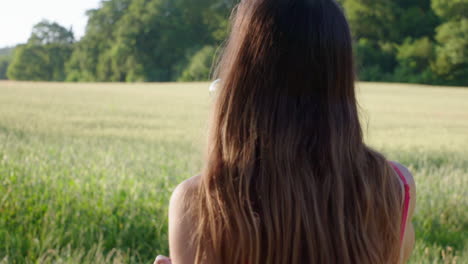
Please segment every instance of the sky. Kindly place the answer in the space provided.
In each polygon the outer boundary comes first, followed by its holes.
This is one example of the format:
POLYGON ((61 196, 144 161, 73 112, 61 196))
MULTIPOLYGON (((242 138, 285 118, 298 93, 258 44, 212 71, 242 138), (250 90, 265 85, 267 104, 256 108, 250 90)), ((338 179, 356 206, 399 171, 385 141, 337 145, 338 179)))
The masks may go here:
POLYGON ((101 0, 0 0, 0 48, 8 46, 13 46, 27 41, 31 33, 32 27, 37 23, 44 19, 58 23, 67 28, 72 27, 77 40, 81 38, 84 34, 87 21, 86 11, 90 9, 99 8, 101 0))

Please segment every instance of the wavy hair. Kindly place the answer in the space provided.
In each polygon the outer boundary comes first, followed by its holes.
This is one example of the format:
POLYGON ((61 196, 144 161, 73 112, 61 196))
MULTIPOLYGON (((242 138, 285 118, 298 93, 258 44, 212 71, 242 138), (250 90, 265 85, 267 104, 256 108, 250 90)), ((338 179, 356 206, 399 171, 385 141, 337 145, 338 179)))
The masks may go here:
POLYGON ((217 77, 221 79, 220 87, 213 106, 205 165, 197 198, 195 202, 198 225, 194 236, 197 249, 196 263, 250 264, 321 263, 359 264, 398 263, 400 253, 400 227, 402 196, 400 183, 384 157, 364 144, 355 92, 355 74, 351 35, 347 21, 339 5, 334 0, 242 0, 233 13, 231 32, 218 67, 217 77))

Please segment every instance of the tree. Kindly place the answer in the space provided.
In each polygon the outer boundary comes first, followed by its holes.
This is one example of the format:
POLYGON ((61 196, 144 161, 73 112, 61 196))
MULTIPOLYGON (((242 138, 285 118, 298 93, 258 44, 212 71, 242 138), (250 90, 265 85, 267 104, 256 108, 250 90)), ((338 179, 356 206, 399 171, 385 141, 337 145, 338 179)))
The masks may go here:
POLYGON ((396 7, 393 1, 385 0, 345 0, 344 5, 354 36, 359 39, 364 38, 371 40, 378 40, 385 41, 389 40, 394 41, 396 40, 395 29, 391 27, 396 21, 396 7))
POLYGON ((398 43, 403 41, 406 37, 418 38, 432 35, 436 26, 438 25, 439 21, 432 9, 430 0, 345 0, 344 5, 354 36, 359 39, 364 38, 386 42, 398 43))
POLYGON ((56 23, 51 23, 46 21, 42 21, 34 26, 33 31, 29 39, 28 43, 16 47, 12 61, 8 68, 7 75, 9 79, 16 80, 51 81, 64 81, 66 77, 65 68, 65 64, 69 59, 73 50, 73 33, 56 23))
POLYGON ((205 46, 199 51, 190 59, 190 63, 184 71, 178 81, 206 81, 210 79, 210 75, 212 72, 215 56, 216 49, 212 46, 205 46))
POLYGON ((3 80, 7 79, 7 70, 10 62, 8 61, 10 60, 4 57, 0 57, 0 80, 3 80))
POLYGON ((176 80, 187 64, 190 57, 203 46, 215 43, 215 33, 216 25, 209 20, 215 12, 217 1, 209 0, 201 0, 197 1, 185 0, 164 1, 156 0, 136 0, 131 3, 128 12, 124 14, 118 24, 118 30, 115 35, 116 41, 112 49, 108 54, 112 66, 113 80, 122 81, 120 80, 169 81, 176 80))
POLYGON ((437 27, 435 38, 437 42, 436 53, 436 59, 432 64, 432 70, 438 74, 439 80, 443 83, 455 85, 468 85, 468 0, 432 0, 432 7, 436 13, 440 16, 444 23, 437 27))
MULTIPOLYGON (((72 31, 57 24, 45 20, 35 25, 28 43, 18 47, 7 75, 18 79, 46 80, 134 82, 141 81, 185 81, 206 80, 210 74, 214 53, 227 37, 230 13, 237 0, 104 0, 100 7, 86 12, 89 18, 85 36, 75 44, 72 31)), ((467 37, 468 0, 337 0, 346 12, 356 44, 357 65, 361 80, 410 82, 442 84, 466 84, 467 68, 467 37)), ((2 71, 7 65, 3 60, 0 64, 0 79, 2 71)))
POLYGON ((436 39, 439 43, 437 49, 437 58, 433 65, 433 69, 446 83, 454 85, 461 85, 468 86, 468 19, 462 19, 458 21, 451 21, 444 24, 437 28, 437 32, 436 39))
POLYGON ((103 1, 100 8, 87 11, 88 21, 86 29, 86 33, 82 40, 75 45, 75 48, 70 60, 66 65, 68 81, 112 81, 111 75, 112 71, 112 66, 109 62, 109 51, 115 43, 115 34, 117 30, 116 25, 122 17, 128 10, 131 0, 113 0, 109 1, 103 1))
POLYGON ((435 45, 427 36, 419 39, 407 38, 402 45, 397 46, 397 59, 399 64, 394 73, 393 80, 399 82, 422 83, 432 83, 434 80, 434 74, 430 67, 435 55, 435 45))
POLYGON ((7 71, 9 64, 10 64, 13 51, 13 48, 7 48, 9 47, 5 48, 0 48, 0 80, 8 79, 7 78, 7 71))
POLYGON ((67 79, 74 81, 90 80, 103 81, 172 81, 177 80, 190 62, 191 57, 203 47, 208 45, 217 46, 223 41, 227 34, 228 15, 235 1, 227 0, 201 0, 197 1, 187 0, 175 0, 171 1, 159 0, 111 0, 103 2, 101 8, 88 12, 89 20, 85 37, 77 46, 71 60, 66 66, 69 71, 67 79))
POLYGON ((468 18, 468 0, 432 0, 432 7, 434 11, 435 11, 437 15, 447 20, 459 19, 462 18, 468 18))
POLYGON ((357 55, 357 66, 359 75, 361 80, 368 81, 380 81, 384 80, 386 81, 390 80, 388 72, 392 72, 396 65, 396 62, 394 54, 395 52, 393 46, 390 44, 380 43, 364 38, 360 38, 355 45, 355 51, 357 55))
MULTIPOLYGON (((430 65, 435 58, 435 31, 441 20, 433 9, 434 5, 430 0, 344 0, 344 6, 349 19, 353 34, 357 41, 356 47, 358 58, 358 65, 361 79, 375 81, 422 82, 427 83, 434 82, 434 75, 430 65)), ((468 0, 455 0, 459 2, 468 0)))
POLYGON ((29 45, 18 45, 15 50, 13 59, 11 64, 8 69, 7 75, 9 79, 16 80, 47 81, 51 81, 50 73, 51 71, 49 67, 49 57, 46 50, 44 46, 36 45, 29 45))
POLYGON ((34 26, 32 30, 32 33, 28 41, 28 43, 40 45, 55 44, 64 44, 62 45, 71 44, 74 42, 74 35, 71 29, 69 30, 54 22, 50 22, 45 19, 34 26))

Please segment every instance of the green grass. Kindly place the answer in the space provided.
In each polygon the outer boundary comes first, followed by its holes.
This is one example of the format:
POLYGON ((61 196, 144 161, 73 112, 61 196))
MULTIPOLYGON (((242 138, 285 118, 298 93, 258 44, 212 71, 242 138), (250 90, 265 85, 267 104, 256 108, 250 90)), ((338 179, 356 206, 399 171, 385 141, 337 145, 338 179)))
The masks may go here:
MULTIPOLYGON (((206 121, 211 100, 205 84, 81 84, 0 82, 0 263, 151 263, 157 254, 168 253, 167 238, 167 207, 170 194, 177 183, 199 172, 202 165, 201 154, 205 139, 206 121)), ((418 187, 418 204, 414 221, 417 235, 417 242, 411 263, 468 263, 468 89, 368 83, 359 85, 359 95, 367 142, 393 159, 407 165, 415 176, 418 187)))

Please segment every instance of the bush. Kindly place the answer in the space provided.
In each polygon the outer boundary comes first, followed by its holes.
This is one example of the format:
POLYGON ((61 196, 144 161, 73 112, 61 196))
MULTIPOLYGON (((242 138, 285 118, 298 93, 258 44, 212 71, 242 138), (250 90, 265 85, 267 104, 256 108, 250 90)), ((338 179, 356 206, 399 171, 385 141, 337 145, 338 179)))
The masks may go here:
POLYGON ((391 73, 394 69, 397 63, 394 55, 395 51, 393 44, 389 43, 379 43, 372 41, 368 39, 363 38, 358 41, 356 47, 357 61, 357 65, 360 78, 363 81, 389 81, 391 78, 391 73))
POLYGON ((464 86, 468 84, 468 19, 462 19, 458 21, 451 21, 441 25, 437 29, 436 39, 438 43, 436 50, 437 52, 437 57, 432 66, 433 71, 439 75, 439 79, 443 80, 444 83, 452 85, 460 85, 464 86))
POLYGON ((10 63, 10 59, 8 57, 2 56, 0 58, 0 80, 3 80, 8 79, 7 76, 7 70, 10 63))
POLYGON ((427 37, 414 40, 408 37, 402 44, 397 47, 397 55, 398 65, 393 74, 393 81, 399 82, 422 83, 432 83, 435 81, 434 74, 430 67, 431 62, 434 58, 435 54, 434 43, 427 37))
POLYGON ((68 44, 64 45, 60 44, 49 44, 45 45, 27 44, 25 45, 19 45, 15 50, 12 62, 8 68, 7 75, 9 79, 16 80, 45 81, 64 81, 66 76, 65 71, 65 63, 69 58, 73 49, 72 44, 68 44))
POLYGON ((192 81, 205 81, 210 79, 210 75, 212 70, 212 66, 214 61, 216 49, 212 46, 205 46, 193 55, 187 67, 183 72, 178 81, 183 81, 187 82, 192 81))

